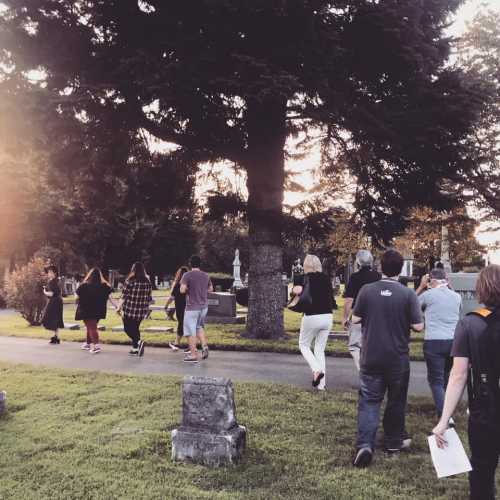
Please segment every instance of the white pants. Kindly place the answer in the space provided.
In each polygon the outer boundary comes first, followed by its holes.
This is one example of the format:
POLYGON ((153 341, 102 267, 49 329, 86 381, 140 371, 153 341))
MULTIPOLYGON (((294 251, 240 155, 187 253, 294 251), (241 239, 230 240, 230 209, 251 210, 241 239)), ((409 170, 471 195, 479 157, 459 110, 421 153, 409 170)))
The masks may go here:
POLYGON ((359 372, 360 370, 360 353, 362 341, 362 330, 361 323, 354 324, 350 323, 348 330, 349 335, 348 348, 351 355, 354 361, 356 367, 359 372))
POLYGON ((320 315, 303 316, 300 329, 299 346, 301 352, 313 372, 320 372, 325 373, 325 377, 321 381, 318 388, 324 390, 326 383, 325 349, 332 324, 333 314, 318 314, 320 315), (311 345, 314 339, 314 353, 311 349, 311 345))

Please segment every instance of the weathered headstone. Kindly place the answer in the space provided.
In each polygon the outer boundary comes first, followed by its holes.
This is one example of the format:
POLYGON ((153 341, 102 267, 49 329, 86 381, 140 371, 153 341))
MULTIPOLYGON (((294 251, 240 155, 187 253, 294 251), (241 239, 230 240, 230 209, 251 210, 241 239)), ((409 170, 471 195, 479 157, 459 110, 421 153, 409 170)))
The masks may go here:
POLYGON ((0 391, 0 417, 6 411, 7 393, 4 391, 0 391))
POLYGON ((236 313, 236 295, 228 292, 210 292, 208 295, 208 313, 206 319, 206 323, 236 324, 246 321, 244 317, 238 317, 236 313))
POLYGON ((229 379, 188 376, 184 378, 182 393, 183 397, 182 416, 182 423, 180 427, 172 431, 172 461, 185 461, 202 464, 211 467, 233 464, 241 457, 246 445, 246 428, 237 424, 233 385, 229 379))
POLYGON ((464 315, 478 308, 480 304, 479 303, 476 296, 476 285, 478 277, 478 273, 449 273, 448 276, 449 282, 453 290, 460 294, 462 301, 462 306, 461 315, 464 315))

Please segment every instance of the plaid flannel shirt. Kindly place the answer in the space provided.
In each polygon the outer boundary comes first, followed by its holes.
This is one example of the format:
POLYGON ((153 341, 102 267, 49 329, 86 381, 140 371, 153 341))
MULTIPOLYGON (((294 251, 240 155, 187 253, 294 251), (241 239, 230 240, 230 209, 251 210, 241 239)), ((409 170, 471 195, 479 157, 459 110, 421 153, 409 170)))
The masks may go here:
POLYGON ((149 306, 152 301, 152 288, 150 282, 139 282, 132 280, 125 284, 122 294, 123 305, 122 306, 123 315, 130 318, 141 321, 149 314, 149 306))

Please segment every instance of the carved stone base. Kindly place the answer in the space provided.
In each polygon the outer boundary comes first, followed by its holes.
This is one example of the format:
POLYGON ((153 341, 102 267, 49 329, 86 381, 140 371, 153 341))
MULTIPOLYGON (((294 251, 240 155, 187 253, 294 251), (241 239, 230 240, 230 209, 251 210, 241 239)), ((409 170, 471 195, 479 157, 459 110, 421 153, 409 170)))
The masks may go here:
POLYGON ((234 464, 242 455, 246 446, 246 428, 242 426, 238 425, 230 430, 213 433, 192 428, 181 427, 172 431, 172 460, 177 461, 186 461, 204 465, 210 467, 216 467, 234 464))

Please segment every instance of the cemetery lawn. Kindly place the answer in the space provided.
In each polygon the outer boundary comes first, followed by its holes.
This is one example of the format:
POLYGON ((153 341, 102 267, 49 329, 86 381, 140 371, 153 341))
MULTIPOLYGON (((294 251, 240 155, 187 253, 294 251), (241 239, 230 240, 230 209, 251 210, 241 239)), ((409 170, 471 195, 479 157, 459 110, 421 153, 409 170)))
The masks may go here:
MULTIPOLYGON (((2 451, 0 455, 0 496, 1 500, 90 499, 217 499, 221 500, 258 499, 358 499, 385 500, 468 499, 467 475, 437 481, 429 456, 426 436, 435 421, 432 401, 426 398, 410 398, 407 427, 413 438, 412 451, 388 459, 382 451, 377 452, 372 467, 360 471, 351 467, 356 417, 356 396, 354 392, 331 392, 320 394, 280 385, 237 383, 235 387, 238 422, 248 427, 248 449, 241 463, 233 467, 210 470, 200 466, 172 463, 170 433, 179 424, 181 399, 180 379, 161 376, 130 376, 45 369, 0 363, 0 388, 8 393, 8 412, 0 420, 2 451)), ((463 409, 457 416, 457 428, 462 434, 467 425, 463 409)))
MULTIPOLYGON (((270 340, 250 339, 243 336, 245 325, 207 324, 206 330, 210 347, 215 350, 226 350, 299 354, 298 341, 301 318, 300 314, 285 309, 285 322, 286 338, 278 340, 270 340)), ((0 336, 7 336, 42 338, 50 339, 49 333, 41 327, 31 327, 19 314, 11 315, 0 315, 0 336)), ((124 344, 129 344, 130 340, 124 332, 112 332, 110 328, 122 325, 122 319, 112 310, 108 308, 108 317, 99 323, 108 329, 100 334, 101 343, 124 344)), ((142 337, 148 345, 160 347, 168 347, 168 343, 175 340, 175 333, 143 333, 142 337)), ((151 319, 143 322, 141 326, 142 331, 148 327, 172 327, 176 332, 177 322, 166 320, 164 312, 160 311, 153 311, 151 319)), ((326 351, 327 355, 342 357, 349 357, 346 340, 337 340, 329 339, 326 351)), ((80 322, 80 330, 61 330, 60 335, 63 340, 81 342, 85 341, 85 326, 80 322)), ((334 330, 342 330, 341 323, 343 307, 343 298, 336 297, 339 307, 334 313, 334 330)), ((64 309, 64 323, 76 323, 74 319, 76 307, 74 303, 66 303, 64 309)), ((410 352, 413 360, 423 360, 422 342, 417 341, 410 344, 410 352)), ((156 305, 164 305, 166 300, 166 291, 159 291, 154 293, 156 305)), ((423 334, 412 333, 412 337, 418 340, 422 340, 423 334)))

